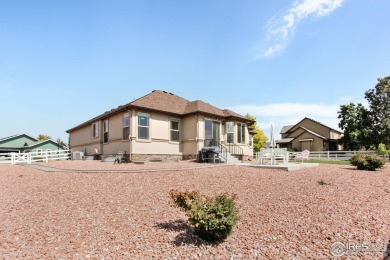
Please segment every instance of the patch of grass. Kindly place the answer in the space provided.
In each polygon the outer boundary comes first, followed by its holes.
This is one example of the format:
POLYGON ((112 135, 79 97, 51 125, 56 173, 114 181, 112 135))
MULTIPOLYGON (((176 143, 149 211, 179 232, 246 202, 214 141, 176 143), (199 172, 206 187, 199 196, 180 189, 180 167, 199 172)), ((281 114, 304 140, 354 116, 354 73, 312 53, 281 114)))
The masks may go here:
POLYGON ((350 161, 348 160, 339 161, 337 160, 323 160, 311 159, 303 162, 314 163, 327 164, 344 165, 351 165, 350 161))

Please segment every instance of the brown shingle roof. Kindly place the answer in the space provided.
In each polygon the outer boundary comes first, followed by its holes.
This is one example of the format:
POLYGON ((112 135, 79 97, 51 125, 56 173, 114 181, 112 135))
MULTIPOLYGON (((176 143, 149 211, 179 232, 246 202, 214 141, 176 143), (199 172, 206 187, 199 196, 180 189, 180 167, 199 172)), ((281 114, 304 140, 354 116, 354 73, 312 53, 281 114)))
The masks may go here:
POLYGON ((187 105, 189 101, 181 97, 175 95, 171 93, 165 91, 155 90, 155 91, 130 103, 130 105, 160 111, 176 114, 183 114, 187 105))
POLYGON ((201 112, 210 114, 215 115, 221 117, 225 117, 225 116, 222 110, 209 104, 199 100, 195 100, 197 101, 190 102, 188 103, 185 111, 184 114, 188 114, 197 112, 201 112))
POLYGON ((280 134, 284 134, 285 133, 293 127, 296 125, 286 125, 288 126, 283 126, 280 132, 280 134))
POLYGON ((110 110, 73 128, 66 131, 68 133, 79 128, 101 119, 106 118, 113 114, 130 109, 133 107, 165 112, 181 116, 193 113, 203 113, 228 119, 229 118, 235 118, 243 120, 250 123, 254 123, 255 122, 242 116, 230 110, 222 110, 205 102, 198 100, 192 102, 168 92, 159 90, 154 90, 153 92, 129 103, 110 110))

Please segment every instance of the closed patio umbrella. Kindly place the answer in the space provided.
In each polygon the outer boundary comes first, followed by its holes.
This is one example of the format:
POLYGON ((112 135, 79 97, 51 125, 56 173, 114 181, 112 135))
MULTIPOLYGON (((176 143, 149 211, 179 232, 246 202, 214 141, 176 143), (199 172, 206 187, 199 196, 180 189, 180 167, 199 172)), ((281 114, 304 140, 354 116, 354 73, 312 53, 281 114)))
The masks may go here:
POLYGON ((271 124, 270 131, 270 141, 269 139, 270 148, 275 148, 276 146, 276 141, 274 135, 274 131, 273 124, 271 124))

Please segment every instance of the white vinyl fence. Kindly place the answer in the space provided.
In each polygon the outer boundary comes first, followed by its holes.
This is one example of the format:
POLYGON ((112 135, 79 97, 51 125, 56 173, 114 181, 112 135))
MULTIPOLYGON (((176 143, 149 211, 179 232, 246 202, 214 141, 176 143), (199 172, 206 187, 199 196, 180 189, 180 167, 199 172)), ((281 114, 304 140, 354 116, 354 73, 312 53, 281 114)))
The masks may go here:
MULTIPOLYGON (((373 151, 310 151, 309 158, 309 160, 338 160, 338 161, 351 159, 351 157, 357 154, 374 154, 377 152, 373 151)), ((295 152, 290 152, 289 155, 289 159, 290 161, 294 161, 297 153, 295 152)), ((259 153, 256 153, 255 156, 256 160, 258 160, 259 153)))
MULTIPOLYGON (((351 159, 351 157, 357 154, 374 154, 377 152, 373 151, 310 151, 309 159, 316 160, 347 160, 351 159)), ((293 159, 293 154, 295 153, 291 153, 293 159)))
POLYGON ((51 160, 67 160, 71 158, 71 151, 69 150, 61 150, 59 151, 51 151, 39 152, 19 153, 15 152, 7 153, 0 153, 0 164, 9 164, 13 165, 20 164, 31 164, 34 162, 47 162, 51 160))

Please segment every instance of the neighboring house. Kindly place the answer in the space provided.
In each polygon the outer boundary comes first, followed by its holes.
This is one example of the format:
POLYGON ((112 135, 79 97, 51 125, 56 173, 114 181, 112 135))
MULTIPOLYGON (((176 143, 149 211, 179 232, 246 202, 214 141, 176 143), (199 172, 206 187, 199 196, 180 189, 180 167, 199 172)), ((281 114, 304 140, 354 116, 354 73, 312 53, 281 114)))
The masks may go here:
POLYGON ((247 125, 251 125, 255 122, 227 109, 222 110, 218 108, 199 100, 192 102, 165 91, 156 90, 151 93, 132 102, 115 108, 66 131, 70 136, 70 147, 73 152, 78 151, 91 155, 96 153, 104 155, 112 155, 121 152, 129 154, 131 160, 146 160, 157 159, 161 160, 194 159, 205 143, 212 139, 217 141, 226 146, 236 146, 241 148, 244 156, 253 156, 253 147, 249 145, 250 135, 247 125))
POLYGON ((329 127, 319 122, 306 117, 296 124, 292 125, 283 126, 280 132, 282 139, 275 142, 282 148, 286 148, 289 150, 303 151, 304 150, 314 151, 333 150, 339 150, 339 141, 340 141, 342 132, 335 129, 329 127))
POLYGON ((50 139, 48 140, 40 141, 28 135, 24 134, 19 134, 21 135, 16 135, 0 139, 0 153, 19 152, 17 153, 38 152, 53 151, 64 150, 67 148, 55 142, 50 139))

